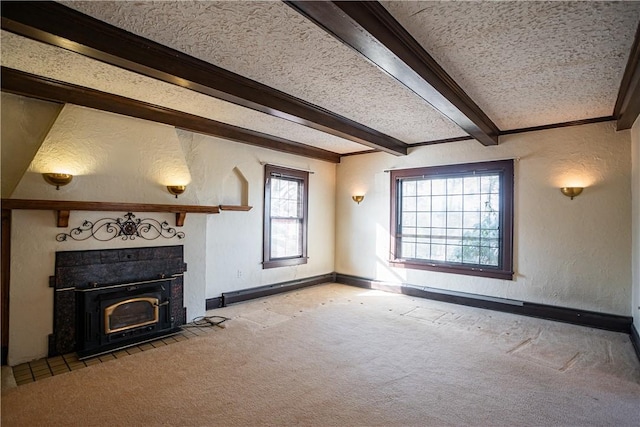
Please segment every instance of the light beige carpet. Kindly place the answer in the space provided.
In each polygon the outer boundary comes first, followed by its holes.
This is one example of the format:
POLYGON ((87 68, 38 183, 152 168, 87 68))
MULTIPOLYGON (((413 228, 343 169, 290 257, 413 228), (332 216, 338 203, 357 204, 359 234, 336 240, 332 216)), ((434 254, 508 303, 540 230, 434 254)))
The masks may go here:
POLYGON ((259 426, 263 425, 344 426, 638 426, 640 422, 640 366, 627 335, 339 285, 329 284, 244 303, 210 312, 232 318, 223 329, 186 341, 2 391, 2 426, 58 425, 63 426, 259 426))

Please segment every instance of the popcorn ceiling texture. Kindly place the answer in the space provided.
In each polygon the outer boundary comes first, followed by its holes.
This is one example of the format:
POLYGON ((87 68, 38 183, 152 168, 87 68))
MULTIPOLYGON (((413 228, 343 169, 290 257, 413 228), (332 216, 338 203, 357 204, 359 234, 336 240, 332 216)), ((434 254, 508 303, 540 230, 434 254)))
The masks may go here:
POLYGON ((355 152, 370 149, 365 146, 319 131, 205 95, 94 60, 72 52, 2 31, 2 50, 1 61, 4 66, 111 93, 190 113, 199 116, 266 133, 339 153, 355 152))
POLYGON ((382 1, 385 7, 434 58, 502 130, 542 125, 612 115, 618 90, 640 17, 640 2, 433 2, 429 1, 413 2, 382 1))
POLYGON ((195 2, 191 1, 171 2, 75 2, 62 2, 71 8, 216 65, 330 110, 408 143, 412 143, 467 135, 462 130, 388 75, 281 2, 195 2))

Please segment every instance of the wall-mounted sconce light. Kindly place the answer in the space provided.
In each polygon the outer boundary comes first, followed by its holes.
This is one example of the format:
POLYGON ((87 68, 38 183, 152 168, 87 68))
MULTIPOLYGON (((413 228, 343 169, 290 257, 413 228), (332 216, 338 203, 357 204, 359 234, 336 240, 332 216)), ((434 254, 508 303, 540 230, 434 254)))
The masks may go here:
POLYGON ((363 201, 364 197, 364 195, 355 195, 351 198, 358 204, 359 204, 363 201))
POLYGON ((73 175, 69 174, 61 173, 43 173, 42 175, 45 181, 51 185, 55 186, 58 191, 60 186, 64 186, 70 183, 73 179, 73 175))
POLYGON ((583 187, 563 187, 560 189, 563 195, 571 198, 572 201, 574 197, 575 197, 581 194, 583 190, 583 187))
POLYGON ((168 190, 170 194, 175 195, 175 198, 178 198, 178 195, 182 194, 186 190, 186 186, 184 185, 177 185, 175 186, 167 186, 167 190, 168 190))

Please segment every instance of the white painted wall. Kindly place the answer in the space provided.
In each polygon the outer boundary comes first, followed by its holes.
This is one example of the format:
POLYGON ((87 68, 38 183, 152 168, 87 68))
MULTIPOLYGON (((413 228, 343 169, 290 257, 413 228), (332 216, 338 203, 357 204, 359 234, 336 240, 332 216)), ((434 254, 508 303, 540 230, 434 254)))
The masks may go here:
POLYGON ((640 332, 640 118, 637 118, 631 130, 632 158, 632 240, 632 299, 631 312, 634 319, 635 328, 640 332))
MULTIPOLYGON (((10 310, 9 365, 47 356, 47 337, 53 330, 53 290, 48 287, 48 277, 54 274, 55 251, 118 248, 183 244, 188 270, 185 274, 185 302, 189 320, 205 313, 205 299, 216 297, 225 292, 334 272, 335 201, 335 165, 186 132, 163 125, 75 106, 68 105, 64 107, 25 174, 17 185, 11 198, 173 204, 217 205, 223 203, 240 203, 239 189, 248 186, 249 203, 255 207, 249 212, 224 212, 214 215, 188 214, 183 228, 185 240, 161 240, 57 242, 55 236, 64 229, 57 229, 55 211, 13 211, 10 310), (312 170, 310 185, 309 263, 303 266, 261 270, 263 167, 261 161, 312 170), (73 182, 57 191, 43 181, 40 172, 69 172, 75 175, 73 182), (178 200, 168 193, 165 185, 190 182, 187 190, 178 200), (247 180, 240 185, 235 167, 247 180)), ((85 220, 122 216, 125 212, 89 212, 71 211, 70 227, 77 227, 85 220)), ((139 217, 149 217, 175 224, 173 214, 139 213, 139 217)))
POLYGON ((462 292, 569 307, 630 316, 629 299, 631 295, 631 172, 629 131, 615 132, 613 122, 609 122, 505 136, 496 147, 485 147, 474 141, 461 142, 415 148, 405 157, 396 157, 383 153, 344 157, 337 170, 337 194, 336 272, 395 283, 406 283, 462 292), (515 279, 511 281, 389 267, 389 251, 390 177, 386 169, 465 163, 519 157, 515 165, 515 279), (586 187, 582 195, 572 200, 560 194, 559 186, 580 185, 586 187), (350 199, 356 193, 367 194, 359 206, 350 199))

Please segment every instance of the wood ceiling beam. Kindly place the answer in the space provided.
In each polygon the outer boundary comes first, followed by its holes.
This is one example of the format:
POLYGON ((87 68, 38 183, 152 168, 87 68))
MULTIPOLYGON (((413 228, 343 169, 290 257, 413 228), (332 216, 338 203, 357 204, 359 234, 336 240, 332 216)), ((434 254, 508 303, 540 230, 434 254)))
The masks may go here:
POLYGON ((255 131, 235 126, 168 108, 64 82, 42 77, 5 67, 1 67, 1 73, 0 77, 2 90, 9 93, 56 102, 68 103, 169 125, 182 129, 247 144, 335 163, 340 163, 340 155, 336 153, 255 131))
POLYGON ((498 143, 499 129, 473 101, 421 46, 391 15, 380 3, 367 1, 284 1, 290 6, 347 45, 354 49, 422 98, 428 103, 484 145, 494 145, 498 143))
POLYGON ((364 145, 396 155, 407 155, 407 144, 399 140, 317 106, 257 82, 139 36, 133 34, 54 2, 3 2, 1 11, 2 19, 2 29, 78 53, 97 60, 217 98, 306 126, 364 145))
POLYGON ((621 130, 630 129, 640 114, 640 23, 636 31, 636 33, 634 41, 621 83, 613 114, 617 121, 617 130, 621 130))

